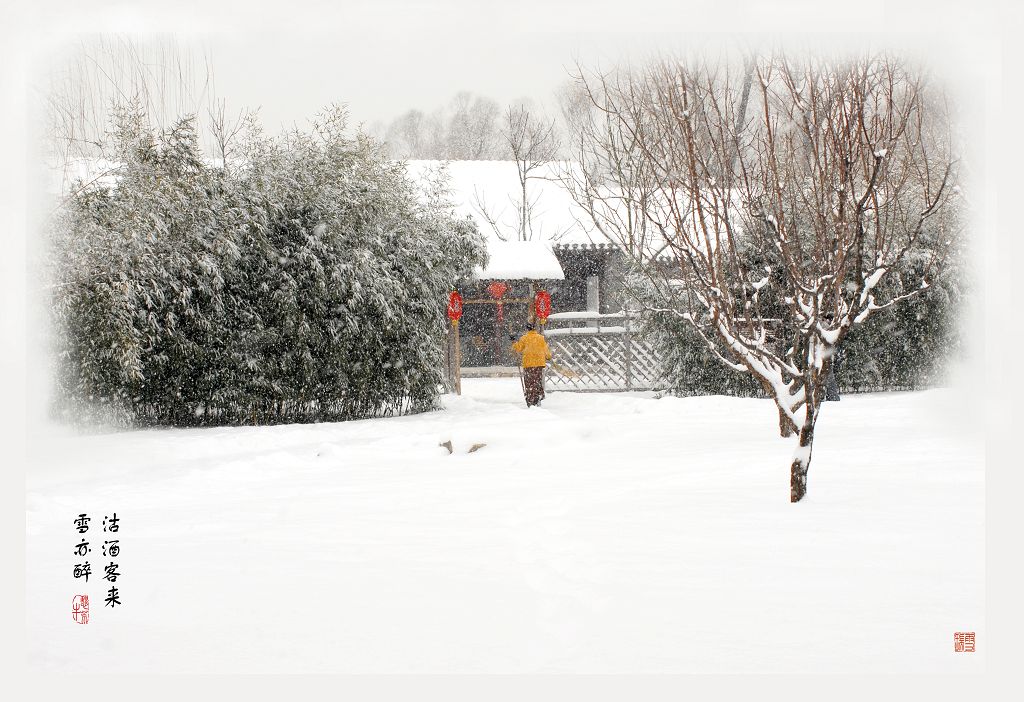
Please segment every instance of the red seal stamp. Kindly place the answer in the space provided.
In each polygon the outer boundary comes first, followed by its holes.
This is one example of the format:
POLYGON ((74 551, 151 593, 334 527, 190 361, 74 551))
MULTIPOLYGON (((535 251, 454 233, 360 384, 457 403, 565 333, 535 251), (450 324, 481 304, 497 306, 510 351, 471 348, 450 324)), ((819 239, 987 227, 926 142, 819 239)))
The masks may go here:
POLYGON ((73 600, 72 611, 73 620, 80 624, 88 624, 89 620, 89 595, 76 595, 73 600))
POLYGON ((976 637, 975 632, 954 632, 954 652, 976 652, 976 637))

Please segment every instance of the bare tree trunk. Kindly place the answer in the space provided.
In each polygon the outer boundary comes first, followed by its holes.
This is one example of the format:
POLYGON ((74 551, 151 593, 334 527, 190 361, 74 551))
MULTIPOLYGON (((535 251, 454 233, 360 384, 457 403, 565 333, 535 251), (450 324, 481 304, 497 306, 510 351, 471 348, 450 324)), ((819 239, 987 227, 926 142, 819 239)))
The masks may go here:
MULTIPOLYGON (((796 433, 797 428, 793 420, 785 413, 780 405, 776 403, 778 417, 780 436, 785 439, 792 436, 796 433)), ((770 397, 773 392, 771 385, 762 379, 759 379, 766 393, 770 397)))
POLYGON ((792 421, 789 418, 779 406, 778 408, 780 437, 787 438, 791 436, 795 433, 792 421))
MULTIPOLYGON (((745 72, 740 102, 734 125, 734 136, 733 143, 729 146, 733 151, 728 174, 731 183, 732 174, 736 169, 736 164, 739 158, 740 152, 739 136, 743 130, 745 122, 750 93, 756 64, 752 58, 748 58, 745 62, 744 72, 745 72)), ((785 437, 790 434, 784 434, 785 437)))
POLYGON ((520 226, 521 230, 520 239, 526 241, 530 239, 528 232, 529 217, 527 209, 528 208, 527 193, 527 185, 525 172, 521 179, 522 194, 521 211, 520 215, 521 219, 520 226))
POLYGON ((805 495, 807 490, 807 475, 811 459, 812 448, 817 412, 813 402, 808 402, 805 408, 805 419, 800 431, 798 448, 794 456, 791 466, 791 503, 799 502, 805 495))

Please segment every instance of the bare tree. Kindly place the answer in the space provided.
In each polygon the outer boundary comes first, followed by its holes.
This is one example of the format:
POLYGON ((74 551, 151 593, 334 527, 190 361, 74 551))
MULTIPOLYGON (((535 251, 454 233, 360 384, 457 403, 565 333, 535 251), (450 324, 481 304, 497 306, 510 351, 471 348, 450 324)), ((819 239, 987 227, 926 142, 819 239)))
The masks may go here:
POLYGON ((124 35, 100 35, 82 39, 74 45, 52 66, 43 93, 49 160, 66 184, 76 174, 75 162, 81 159, 103 159, 102 147, 113 110, 118 105, 136 105, 146 113, 150 122, 157 128, 165 129, 185 114, 202 115, 205 108, 214 115, 213 76, 208 56, 167 36, 144 40, 124 35))
POLYGON ((234 118, 227 115, 226 101, 222 100, 213 107, 208 110, 208 117, 209 131, 213 142, 214 152, 220 160, 221 164, 226 166, 235 151, 236 143, 239 137, 247 128, 251 128, 257 113, 242 108, 234 118))
POLYGON ((409 110, 390 123, 384 132, 383 138, 391 147, 393 155, 400 158, 423 158, 427 148, 427 141, 429 137, 426 126, 427 118, 420 110, 409 110))
POLYGON ((462 160, 475 160, 493 157, 498 147, 499 135, 496 121, 501 111, 498 103, 489 98, 473 95, 468 92, 461 92, 455 96, 451 104, 452 113, 448 123, 447 147, 448 151, 446 158, 462 160))
POLYGON ((535 202, 530 200, 528 190, 529 181, 539 177, 538 173, 552 162, 557 156, 559 146, 555 133, 555 120, 546 120, 532 113, 528 105, 522 103, 508 108, 503 135, 508 147, 508 152, 516 164, 520 189, 518 205, 518 238, 525 241, 534 238, 533 213, 535 202))
POLYGON ((576 178, 576 197, 588 210, 600 212, 594 224, 624 244, 666 303, 650 312, 677 315, 688 321, 721 362, 756 379, 777 405, 782 433, 800 435, 791 464, 791 502, 805 496, 815 428, 834 352, 852 328, 873 314, 923 290, 944 259, 949 239, 940 216, 956 194, 952 138, 944 104, 920 71, 901 60, 885 55, 838 61, 788 58, 778 54, 750 59, 743 68, 731 63, 683 62, 666 58, 639 70, 577 77, 597 116, 579 135, 578 153, 583 173, 609 173, 610 187, 602 191, 596 178, 576 178), (902 280, 897 293, 878 300, 880 285, 923 242, 931 255, 917 281, 902 280), (651 259, 662 247, 674 256, 673 267, 651 265, 651 259), (756 250, 773 262, 755 269, 743 250, 756 250), (643 227, 652 228, 663 245, 658 247, 643 227), (771 293, 780 303, 771 308, 765 298, 771 293))
POLYGON ((383 131, 383 136, 394 156, 401 158, 457 160, 474 160, 498 157, 501 146, 498 126, 499 104, 489 98, 464 91, 459 93, 444 107, 438 109, 427 115, 418 110, 410 110, 393 120, 383 131))
POLYGON ((647 215, 650 200, 659 189, 658 172, 639 155, 640 143, 621 127, 605 97, 622 92, 624 75, 600 77, 605 90, 599 91, 591 90, 580 68, 577 80, 560 94, 563 121, 566 125, 568 158, 559 171, 560 182, 583 211, 588 221, 580 223, 586 228, 593 228, 601 238, 617 242, 625 248, 626 254, 640 261, 658 257, 654 248, 664 245, 647 215))

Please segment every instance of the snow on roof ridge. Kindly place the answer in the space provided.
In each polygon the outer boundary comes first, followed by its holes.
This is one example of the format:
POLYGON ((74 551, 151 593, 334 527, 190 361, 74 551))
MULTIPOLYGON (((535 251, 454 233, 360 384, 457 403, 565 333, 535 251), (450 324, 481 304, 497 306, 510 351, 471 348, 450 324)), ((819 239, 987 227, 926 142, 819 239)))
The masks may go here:
POLYGON ((519 241, 507 241, 489 240, 487 244, 489 256, 489 263, 485 268, 477 267, 474 271, 474 278, 481 280, 500 279, 563 280, 565 276, 560 263, 554 254, 549 242, 541 240, 519 241))

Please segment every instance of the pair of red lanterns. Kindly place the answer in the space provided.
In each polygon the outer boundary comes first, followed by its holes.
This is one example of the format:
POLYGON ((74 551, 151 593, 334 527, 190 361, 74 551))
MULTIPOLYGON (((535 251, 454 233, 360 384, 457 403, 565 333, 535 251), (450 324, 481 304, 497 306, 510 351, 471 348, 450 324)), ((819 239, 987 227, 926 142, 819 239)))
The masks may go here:
MULTIPOLYGON (((536 293, 534 300, 534 308, 536 316, 541 325, 545 324, 551 312, 551 297, 547 291, 541 290, 536 293)), ((453 325, 457 325, 463 311, 463 297, 456 291, 452 291, 450 295, 447 310, 447 314, 453 325)), ((494 300, 498 301, 497 317, 499 325, 503 319, 503 305, 500 300, 509 287, 504 283, 496 280, 488 286, 488 291, 494 300)))

